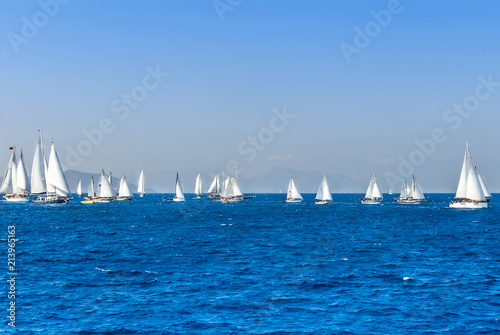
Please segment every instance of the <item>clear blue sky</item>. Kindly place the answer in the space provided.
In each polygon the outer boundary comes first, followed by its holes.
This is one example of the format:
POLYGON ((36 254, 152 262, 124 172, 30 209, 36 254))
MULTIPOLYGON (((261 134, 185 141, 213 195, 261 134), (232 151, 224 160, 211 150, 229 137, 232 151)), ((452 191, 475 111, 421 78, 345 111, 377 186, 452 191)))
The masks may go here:
POLYGON ((226 168, 228 160, 238 161, 245 176, 257 175, 277 165, 303 170, 315 170, 369 180, 373 171, 382 177, 388 170, 397 175, 401 157, 408 158, 417 147, 414 140, 430 139, 433 129, 442 128, 447 138, 414 169, 424 190, 454 192, 457 183, 466 139, 470 142, 473 159, 491 188, 499 192, 500 144, 500 86, 480 89, 481 94, 489 93, 458 126, 457 114, 445 114, 454 104, 473 103, 480 76, 500 83, 500 4, 496 1, 249 1, 72 1, 54 6, 55 1, 12 1, 1 1, 0 46, 1 50, 0 123, 0 170, 5 168, 9 155, 8 147, 14 145, 24 150, 27 164, 30 169, 38 128, 54 140, 62 162, 69 167, 83 171, 111 170, 116 174, 137 175, 142 166, 151 171, 195 169, 208 173, 226 168), (284 107, 296 117, 270 140, 250 163, 248 137, 257 135, 272 122, 275 108, 282 111, 284 107), (112 130, 78 163, 68 166, 68 147, 74 149, 86 138, 82 132, 98 128, 101 120, 110 120, 112 130), (148 68, 169 72, 124 119, 122 97, 141 90, 148 68), (366 32, 367 27, 374 29, 368 45, 356 44, 356 27, 366 32), (357 48, 348 62, 340 46, 347 44, 357 48), (383 26, 375 21, 372 10, 384 19, 383 26), (391 11, 390 21, 383 14, 391 11))

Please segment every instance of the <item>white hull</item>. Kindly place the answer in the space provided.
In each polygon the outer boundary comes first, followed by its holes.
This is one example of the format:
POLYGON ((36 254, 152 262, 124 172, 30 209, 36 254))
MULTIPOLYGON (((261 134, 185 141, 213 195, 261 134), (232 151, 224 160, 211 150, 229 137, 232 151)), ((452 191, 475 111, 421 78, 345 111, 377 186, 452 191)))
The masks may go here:
POLYGON ((286 199, 286 202, 289 203, 295 203, 302 202, 302 199, 286 199))
POLYGON ((5 195, 4 197, 6 201, 11 202, 28 202, 29 200, 29 196, 21 195, 5 195))
POLYGON ((320 205, 327 205, 331 204, 331 201, 316 201, 315 204, 320 205))
POLYGON ((481 202, 463 201, 459 201, 455 202, 450 202, 450 208, 463 209, 471 209, 488 208, 488 203, 486 202, 481 202))
POLYGON ((361 200, 362 205, 363 204, 372 205, 381 204, 381 201, 377 200, 373 200, 367 199, 365 200, 361 200))
POLYGON ((175 202, 184 202, 185 200, 185 198, 180 198, 174 197, 173 200, 175 202))
POLYGON ((402 204, 420 204, 424 202, 424 200, 415 200, 403 199, 399 199, 398 198, 397 203, 402 204))

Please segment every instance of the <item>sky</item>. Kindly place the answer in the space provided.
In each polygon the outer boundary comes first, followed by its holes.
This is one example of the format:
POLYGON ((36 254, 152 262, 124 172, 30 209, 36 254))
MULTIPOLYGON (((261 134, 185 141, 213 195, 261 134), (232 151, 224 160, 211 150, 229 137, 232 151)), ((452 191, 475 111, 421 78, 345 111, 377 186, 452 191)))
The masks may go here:
POLYGON ((142 168, 161 176, 165 171, 165 181, 158 178, 149 186, 160 190, 174 187, 175 171, 197 170, 207 175, 224 170, 231 172, 236 164, 242 177, 259 176, 278 166, 305 171, 319 171, 332 175, 340 174, 368 183, 373 173, 395 188, 399 188, 401 178, 416 175, 425 192, 455 192, 467 140, 473 159, 492 192, 500 192, 500 152, 496 146, 500 141, 500 43, 500 4, 496 1, 319 1, 252 0, 103 1, 53 0, 27 1, 1 0, 0 33, 0 170, 6 167, 12 145, 23 151, 30 171, 39 130, 43 130, 46 146, 52 138, 64 168, 88 172, 111 170, 115 176, 124 173, 133 181, 142 168))

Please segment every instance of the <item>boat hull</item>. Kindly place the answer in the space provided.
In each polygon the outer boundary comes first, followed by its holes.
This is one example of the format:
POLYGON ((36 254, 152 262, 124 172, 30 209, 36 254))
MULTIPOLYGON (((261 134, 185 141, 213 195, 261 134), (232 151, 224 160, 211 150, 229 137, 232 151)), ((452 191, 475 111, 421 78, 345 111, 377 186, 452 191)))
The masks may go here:
POLYGON ((327 205, 331 204, 331 201, 316 201, 315 204, 320 205, 327 205))
POLYGON ((403 199, 399 199, 398 198, 397 203, 402 204, 420 204, 424 202, 424 200, 415 200, 403 199))
POLYGON ((450 208, 461 209, 473 209, 488 208, 488 202, 484 201, 485 202, 467 201, 454 201, 450 202, 450 208))
POLYGON ((377 200, 365 199, 366 200, 361 200, 362 205, 363 204, 370 205, 374 205, 381 204, 382 201, 381 200, 377 200))
POLYGON ((67 204, 72 198, 57 196, 40 196, 38 197, 33 199, 33 202, 37 203, 56 204, 67 204))
POLYGON ((132 197, 123 197, 123 196, 121 197, 119 196, 117 197, 113 200, 118 201, 131 201, 132 199, 132 197))
POLYGON ((9 202, 28 202, 29 200, 29 196, 25 195, 10 195, 10 194, 4 196, 4 199, 9 202))
POLYGON ((297 203, 302 202, 302 199, 286 199, 285 201, 288 203, 297 203))
POLYGON ((174 197, 173 200, 175 202, 183 202, 186 200, 184 198, 180 198, 174 197))

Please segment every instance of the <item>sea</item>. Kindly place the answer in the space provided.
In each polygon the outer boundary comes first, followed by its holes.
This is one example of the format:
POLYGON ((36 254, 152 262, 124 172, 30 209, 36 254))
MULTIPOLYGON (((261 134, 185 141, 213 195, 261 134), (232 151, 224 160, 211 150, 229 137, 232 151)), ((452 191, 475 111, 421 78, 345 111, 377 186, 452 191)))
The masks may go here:
POLYGON ((388 194, 381 205, 361 205, 360 194, 334 194, 334 202, 327 206, 314 205, 314 194, 305 194, 303 203, 287 204, 283 194, 262 194, 241 203, 225 204, 187 194, 184 203, 172 202, 173 194, 149 194, 126 202, 113 202, 105 204, 81 204, 77 194, 68 205, 0 203, 4 283, 1 287, 0 333, 35 334, 487 334, 500 333, 500 196, 495 194, 488 209, 464 210, 447 208, 453 194, 428 194, 426 203, 419 205, 399 205, 388 194), (8 234, 11 226, 15 228, 15 268, 8 269, 8 234), (15 327, 9 324, 11 301, 15 302, 15 327), (15 280, 15 297, 8 298, 13 286, 7 282, 12 276, 15 280))

